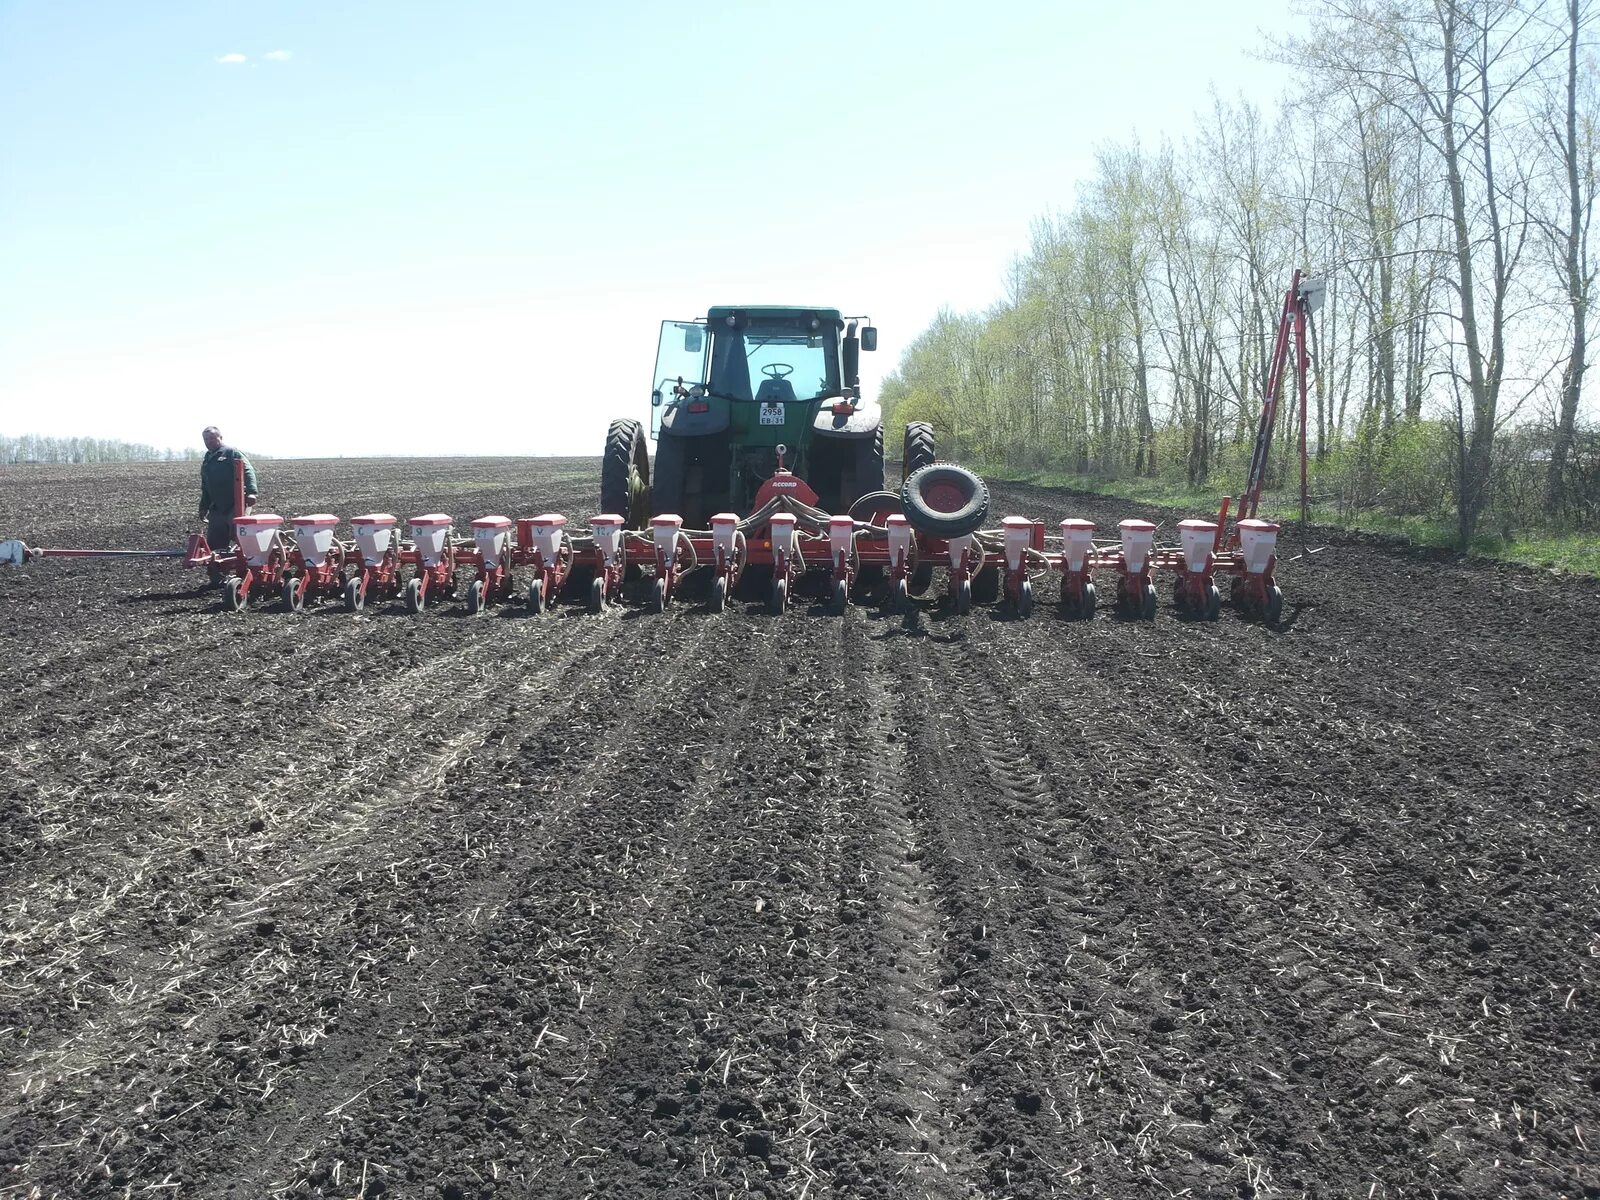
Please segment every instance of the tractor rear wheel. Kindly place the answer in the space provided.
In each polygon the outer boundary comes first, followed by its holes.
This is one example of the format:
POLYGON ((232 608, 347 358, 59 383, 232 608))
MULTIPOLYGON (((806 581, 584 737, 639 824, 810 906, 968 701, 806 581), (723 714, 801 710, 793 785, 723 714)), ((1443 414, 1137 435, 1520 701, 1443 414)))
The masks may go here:
POLYGON ((611 423, 608 431, 601 471, 600 512, 623 516, 626 528, 639 529, 645 528, 652 513, 648 511, 651 479, 648 448, 642 423, 631 419, 619 419, 611 423))
POLYGON ((903 471, 902 482, 923 467, 931 465, 936 461, 936 441, 932 425, 925 422, 908 422, 905 427, 902 463, 903 471))

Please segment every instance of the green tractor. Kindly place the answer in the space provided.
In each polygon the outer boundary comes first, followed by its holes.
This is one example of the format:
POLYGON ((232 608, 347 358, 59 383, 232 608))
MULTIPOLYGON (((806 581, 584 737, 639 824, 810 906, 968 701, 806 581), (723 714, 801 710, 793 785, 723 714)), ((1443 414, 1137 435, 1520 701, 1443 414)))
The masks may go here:
POLYGON ((688 529, 707 529, 712 515, 725 511, 747 516, 759 487, 782 465, 808 483, 828 512, 846 513, 884 491, 884 438, 880 405, 860 395, 859 353, 876 349, 876 329, 833 309, 782 306, 717 306, 703 320, 663 322, 653 380, 650 434, 657 442, 652 465, 641 421, 615 420, 609 429, 602 473, 601 510, 623 516, 630 528, 644 528, 653 514, 677 513, 688 529))

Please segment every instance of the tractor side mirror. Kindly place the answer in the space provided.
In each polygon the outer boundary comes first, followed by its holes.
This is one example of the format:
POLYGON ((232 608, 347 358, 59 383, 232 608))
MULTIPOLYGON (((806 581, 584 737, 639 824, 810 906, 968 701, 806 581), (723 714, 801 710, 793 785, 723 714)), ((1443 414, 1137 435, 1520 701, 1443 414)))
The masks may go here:
POLYGON ((866 326, 861 329, 861 348, 869 352, 875 351, 877 344, 877 331, 875 327, 866 326))
POLYGON ((663 402, 663 395, 659 388, 652 391, 652 407, 660 407, 663 402))
POLYGON ((697 325, 683 325, 684 335, 684 352, 689 353, 700 353, 703 348, 703 330, 697 325))

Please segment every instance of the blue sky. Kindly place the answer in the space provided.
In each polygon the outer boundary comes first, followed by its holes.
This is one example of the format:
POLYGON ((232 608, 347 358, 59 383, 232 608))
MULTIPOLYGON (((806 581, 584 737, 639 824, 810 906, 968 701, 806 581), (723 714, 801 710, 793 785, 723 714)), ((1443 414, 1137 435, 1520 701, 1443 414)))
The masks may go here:
POLYGON ((745 4, 256 2, 0 0, 0 433, 85 434, 184 447, 215 421, 234 443, 268 454, 595 453, 613 416, 645 416, 659 319, 697 316, 716 303, 810 303, 872 314, 881 349, 863 360, 869 388, 941 307, 980 308, 994 301, 1035 217, 1068 205, 1103 143, 1188 135, 1212 88, 1268 102, 1289 83, 1282 69, 1252 59, 1260 31, 1293 20, 1278 7, 1234 2, 745 4))

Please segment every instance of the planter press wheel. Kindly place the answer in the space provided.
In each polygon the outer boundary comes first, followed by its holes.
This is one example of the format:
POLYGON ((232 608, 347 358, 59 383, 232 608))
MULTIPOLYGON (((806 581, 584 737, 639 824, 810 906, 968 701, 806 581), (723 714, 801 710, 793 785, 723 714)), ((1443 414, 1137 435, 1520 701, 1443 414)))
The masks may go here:
POLYGON ((225 602, 230 611, 241 611, 246 607, 247 601, 243 591, 243 580, 236 576, 229 576, 225 584, 225 602))
POLYGON ((1264 607, 1264 614, 1266 621, 1270 624, 1276 624, 1282 615, 1283 597, 1281 589, 1274 583, 1268 590, 1264 607))
POLYGON ((843 616, 848 608, 848 586, 844 580, 836 580, 833 585, 829 609, 830 615, 843 616))
POLYGON ((718 575, 713 582, 711 601, 711 609, 715 612, 723 612, 726 608, 728 587, 726 575, 718 575))
POLYGON ((909 604, 909 592, 908 583, 905 577, 894 581, 886 597, 885 606, 890 613, 899 613, 905 611, 909 604))
POLYGON ((668 580, 663 576, 657 576, 653 582, 650 605, 652 612, 661 613, 665 611, 669 605, 668 588, 668 580))
POLYGON ((542 577, 536 577, 529 584, 527 595, 527 610, 532 615, 540 615, 545 611, 546 599, 544 592, 544 581, 542 577))
POLYGON ((1219 617, 1221 603, 1220 590, 1214 582, 1208 586, 1204 610, 1205 619, 1213 621, 1219 617))
POLYGON ((414 614, 422 612, 426 606, 426 598, 423 592, 422 581, 419 577, 412 577, 407 583, 404 593, 405 606, 408 612, 414 614))
POLYGON ((360 613, 364 607, 364 597, 359 576, 347 580, 344 590, 344 602, 347 610, 354 613, 360 613))
POLYGON ((466 598, 466 607, 469 615, 478 615, 482 610, 484 605, 485 585, 483 579, 474 579, 469 586, 466 598))
POLYGON ((972 604, 972 581, 968 579, 961 579, 953 596, 954 609, 957 614, 965 614, 970 611, 972 604))
POLYGON ((1024 619, 1031 615, 1033 607, 1033 586, 1031 580, 1024 579, 1020 586, 1016 603, 1018 617, 1024 619))
POLYGON ((783 613, 787 604, 789 582, 786 576, 775 575, 772 581, 769 594, 768 605, 769 611, 775 615, 783 613))
POLYGON ((603 612, 605 605, 605 578, 598 574, 591 581, 589 591, 589 612, 596 614, 603 612))
POLYGON ((1138 615, 1145 620, 1154 620, 1157 608, 1157 591, 1154 583, 1146 583, 1139 606, 1138 615))
POLYGON ((299 586, 299 581, 294 579, 286 579, 282 586, 282 593, 284 604, 286 609, 293 612, 302 612, 305 604, 306 591, 299 586))

